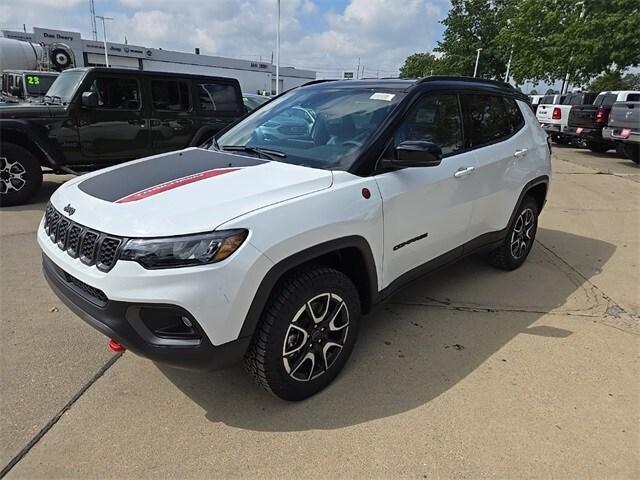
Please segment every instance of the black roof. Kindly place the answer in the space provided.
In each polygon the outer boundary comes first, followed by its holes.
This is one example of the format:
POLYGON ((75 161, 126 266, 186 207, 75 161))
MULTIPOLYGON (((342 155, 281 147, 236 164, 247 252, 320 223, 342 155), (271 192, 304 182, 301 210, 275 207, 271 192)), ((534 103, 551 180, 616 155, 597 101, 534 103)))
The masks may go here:
POLYGON ((455 88, 472 88, 482 90, 488 90, 523 98, 528 101, 528 98, 509 84, 501 81, 459 76, 431 76, 418 79, 373 79, 351 80, 319 80, 308 82, 303 86, 317 85, 321 88, 321 85, 329 85, 333 88, 368 88, 387 89, 403 91, 408 91, 414 88, 424 85, 435 85, 442 86, 443 84, 455 88))
POLYGON ((65 70, 65 72, 70 72, 77 71, 84 72, 93 71, 102 73, 121 74, 126 74, 134 76, 158 76, 182 78, 208 78, 223 79, 229 81, 237 81, 237 79, 233 77, 224 77, 204 74, 171 72, 145 70, 141 70, 128 68, 106 67, 78 67, 65 70))

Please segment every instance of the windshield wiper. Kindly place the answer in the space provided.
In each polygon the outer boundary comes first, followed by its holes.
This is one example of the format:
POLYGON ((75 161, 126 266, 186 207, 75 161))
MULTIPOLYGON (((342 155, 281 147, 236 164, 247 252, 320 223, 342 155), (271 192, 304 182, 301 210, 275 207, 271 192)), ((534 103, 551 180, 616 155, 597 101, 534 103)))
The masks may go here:
POLYGON ((265 156, 269 158, 273 157, 286 158, 287 155, 283 152, 275 150, 258 147, 239 145, 224 145, 222 148, 223 151, 240 151, 244 152, 253 153, 265 156))

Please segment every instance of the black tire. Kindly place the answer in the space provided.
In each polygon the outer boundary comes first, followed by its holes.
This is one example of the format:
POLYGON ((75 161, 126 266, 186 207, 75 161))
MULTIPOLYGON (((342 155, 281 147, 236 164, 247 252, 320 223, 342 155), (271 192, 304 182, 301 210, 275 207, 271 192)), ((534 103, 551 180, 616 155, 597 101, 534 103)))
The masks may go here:
POLYGON ((570 143, 571 142, 571 138, 560 134, 556 134, 556 135, 552 137, 553 142, 559 145, 566 145, 570 143))
POLYGON ((586 148, 586 143, 584 139, 576 136, 571 138, 571 145, 576 148, 586 148))
POLYGON ((516 213, 514 220, 508 229, 507 234, 502 244, 489 254, 489 261, 493 266, 508 271, 513 270, 521 266, 528 256, 534 243, 538 222, 538 208, 536 200, 532 196, 527 196, 523 200, 516 213), (531 218, 531 223, 527 220, 531 218), (516 241, 520 242, 516 245, 516 241))
POLYGON ((284 400, 299 401, 316 394, 330 384, 345 365, 354 347, 358 331, 361 309, 358 291, 348 277, 337 270, 323 266, 314 266, 294 272, 283 279, 274 290, 263 312, 245 357, 245 366, 257 384, 284 400), (316 358, 319 354, 321 362, 316 366, 316 358))
POLYGON ((588 149, 595 153, 605 153, 612 148, 611 147, 611 146, 605 143, 595 142, 587 142, 587 147, 588 149))
POLYGON ((40 163, 36 157, 28 150, 18 145, 3 141, 0 145, 0 206, 20 205, 28 202, 38 191, 42 184, 42 171, 40 163))
POLYGON ((626 156, 631 160, 638 165, 640 165, 640 144, 630 144, 626 143, 628 144, 624 144, 624 151, 626 156))

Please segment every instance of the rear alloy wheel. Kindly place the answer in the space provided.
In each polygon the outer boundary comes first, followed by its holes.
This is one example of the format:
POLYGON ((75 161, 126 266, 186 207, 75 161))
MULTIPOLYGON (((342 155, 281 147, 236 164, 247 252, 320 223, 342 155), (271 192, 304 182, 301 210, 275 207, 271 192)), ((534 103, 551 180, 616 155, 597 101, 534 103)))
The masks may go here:
POLYGON ((301 400, 317 393, 331 383, 346 363, 354 346, 358 330, 360 311, 359 295, 355 287, 348 277, 339 271, 323 266, 315 266, 288 276, 274 291, 265 309, 245 358, 245 365, 258 384, 284 400, 301 400))
POLYGON ((496 267, 505 270, 513 270, 519 267, 523 264, 532 248, 537 230, 538 218, 538 209, 537 202, 531 197, 526 197, 519 208, 516 217, 508 231, 503 243, 496 249, 490 253, 489 258, 490 263, 496 267))
POLYGON ((0 206, 20 205, 27 202, 38 190, 42 183, 42 171, 38 160, 27 150, 17 145, 6 142, 0 145, 0 206))

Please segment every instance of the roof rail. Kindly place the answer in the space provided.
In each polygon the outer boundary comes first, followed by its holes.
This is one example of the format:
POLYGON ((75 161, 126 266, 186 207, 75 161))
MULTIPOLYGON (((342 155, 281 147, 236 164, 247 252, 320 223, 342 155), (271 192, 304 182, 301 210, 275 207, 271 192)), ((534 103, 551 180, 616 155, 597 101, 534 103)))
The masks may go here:
POLYGON ((307 86, 322 83, 337 81, 337 79, 316 79, 318 80, 313 80, 305 83, 299 86, 307 86))
POLYGON ((460 81, 474 83, 481 83, 489 85, 497 86, 514 90, 516 89, 510 84, 502 81, 496 80, 484 79, 472 77, 459 76, 435 75, 418 79, 418 84, 444 80, 449 81, 460 81))

